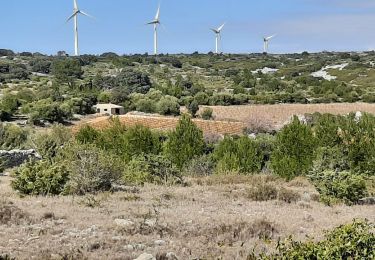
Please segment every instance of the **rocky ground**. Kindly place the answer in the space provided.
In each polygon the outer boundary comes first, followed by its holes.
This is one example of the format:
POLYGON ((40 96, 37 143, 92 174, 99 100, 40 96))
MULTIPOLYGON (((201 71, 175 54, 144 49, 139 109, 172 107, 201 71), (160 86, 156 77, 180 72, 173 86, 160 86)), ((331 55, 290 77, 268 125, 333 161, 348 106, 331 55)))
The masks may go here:
POLYGON ((292 235, 297 239, 304 239, 308 236, 321 237, 324 230, 349 222, 354 218, 365 218, 375 222, 375 206, 343 206, 327 207, 318 202, 316 191, 302 178, 287 184, 271 177, 214 177, 190 180, 190 185, 186 187, 163 187, 150 185, 139 188, 127 188, 120 192, 99 194, 95 196, 75 197, 19 197, 10 187, 11 178, 3 175, 0 179, 0 255, 8 255, 17 259, 216 259, 245 259, 250 251, 272 250, 278 239, 292 235), (261 201, 265 198, 271 198, 267 201, 261 201))

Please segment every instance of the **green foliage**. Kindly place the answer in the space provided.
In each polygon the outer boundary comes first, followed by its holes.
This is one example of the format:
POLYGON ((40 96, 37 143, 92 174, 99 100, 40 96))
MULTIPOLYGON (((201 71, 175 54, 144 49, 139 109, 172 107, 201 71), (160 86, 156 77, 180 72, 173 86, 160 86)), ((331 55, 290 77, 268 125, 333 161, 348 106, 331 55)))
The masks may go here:
POLYGON ((69 180, 66 185, 66 193, 71 194, 83 195, 87 193, 93 193, 105 191, 109 191, 112 187, 112 185, 116 183, 121 179, 123 164, 116 155, 112 154, 92 145, 84 145, 72 143, 64 148, 58 156, 58 160, 67 167, 70 173, 69 176, 69 180))
POLYGON ((86 144, 95 143, 95 141, 99 138, 101 134, 100 132, 89 125, 86 125, 81 128, 75 136, 75 138, 79 143, 86 144))
POLYGON ((195 117, 197 112, 199 111, 199 105, 197 101, 194 100, 188 104, 187 107, 188 110, 192 117, 195 117))
POLYGON ((159 114, 164 115, 176 115, 174 116, 180 115, 180 106, 177 98, 169 96, 164 96, 166 97, 162 97, 158 103, 156 105, 156 110, 159 114))
POLYGON ((174 166, 170 160, 165 157, 161 155, 154 155, 151 154, 147 155, 141 155, 133 158, 130 163, 126 165, 124 170, 122 179, 125 184, 129 185, 138 185, 146 183, 152 183, 166 185, 181 183, 182 181, 182 177, 179 170, 174 166))
POLYGON ((68 143, 71 138, 71 130, 61 125, 54 125, 50 131, 46 133, 41 133, 31 137, 31 141, 34 148, 44 160, 53 160, 56 156, 58 152, 64 144, 68 143))
POLYGON ((191 119, 188 115, 184 114, 179 121, 175 131, 171 132, 165 145, 165 152, 168 158, 180 169, 189 161, 195 157, 202 155, 204 150, 205 144, 203 136, 203 132, 193 123, 191 119))
POLYGON ((83 144, 93 144, 108 152, 115 154, 126 162, 130 161, 132 157, 143 154, 159 154, 162 149, 162 143, 160 134, 145 127, 139 125, 134 127, 126 128, 116 118, 112 123, 111 127, 102 131, 96 130, 89 126, 86 126, 80 129, 76 136, 77 141, 83 144))
POLYGON ((354 174, 350 172, 336 172, 327 170, 320 173, 311 175, 309 176, 320 195, 321 200, 325 203, 329 205, 333 204, 336 202, 343 202, 349 205, 356 204, 361 199, 367 196, 366 180, 362 176, 354 174))
POLYGON ((55 77, 57 81, 64 83, 67 83, 71 88, 74 86, 75 80, 79 79, 83 75, 83 71, 79 60, 74 58, 64 58, 62 59, 57 59, 53 61, 52 66, 52 73, 55 77))
POLYGON ((201 114, 201 117, 205 120, 212 120, 213 118, 213 109, 211 108, 204 108, 201 114))
POLYGON ((63 193, 69 176, 66 165, 62 164, 52 164, 48 161, 41 160, 43 161, 31 161, 24 164, 15 170, 13 174, 15 178, 11 184, 12 188, 24 195, 59 195, 63 193))
POLYGON ((319 259, 323 260, 340 259, 374 259, 375 255, 374 251, 375 245, 374 225, 367 222, 369 221, 354 220, 354 222, 350 224, 340 226, 329 232, 326 232, 324 239, 318 242, 311 240, 304 242, 298 242, 290 238, 283 242, 280 242, 277 248, 277 252, 275 254, 267 256, 267 255, 256 256, 255 254, 250 255, 247 259, 267 259, 271 260, 282 259, 294 260, 307 259, 319 259))
POLYGON ((274 173, 284 178, 289 180, 301 175, 306 175, 311 168, 315 157, 316 140, 309 126, 302 124, 296 116, 292 123, 284 127, 277 135, 275 144, 275 148, 271 157, 271 166, 274 173))
POLYGON ((43 121, 47 121, 51 123, 57 122, 58 123, 62 123, 66 120, 72 118, 72 111, 64 109, 64 107, 61 103, 52 101, 51 99, 44 99, 28 104, 22 108, 22 112, 29 114, 29 121, 34 124, 39 124, 43 121))
POLYGON ((9 150, 18 148, 19 149, 25 148, 29 133, 28 130, 26 130, 22 128, 12 124, 6 124, 0 123, 0 149, 2 149, 9 150))
POLYGON ((213 156, 217 164, 217 172, 230 172, 237 171, 241 173, 245 174, 258 173, 261 169, 264 156, 260 148, 260 145, 254 140, 247 137, 234 138, 230 137, 225 137, 223 141, 221 141, 215 149, 213 156))

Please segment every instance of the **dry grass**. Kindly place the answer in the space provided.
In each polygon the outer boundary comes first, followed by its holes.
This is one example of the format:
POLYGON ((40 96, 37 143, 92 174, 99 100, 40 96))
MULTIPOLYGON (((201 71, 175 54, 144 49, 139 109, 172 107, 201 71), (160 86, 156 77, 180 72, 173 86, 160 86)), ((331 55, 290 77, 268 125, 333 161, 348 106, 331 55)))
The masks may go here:
POLYGON ((284 238, 292 235, 299 239, 305 239, 306 235, 321 237, 323 230, 332 228, 341 224, 350 222, 354 218, 366 218, 375 222, 374 206, 357 206, 351 207, 343 206, 327 207, 310 199, 317 192, 307 183, 300 185, 291 185, 271 176, 214 176, 190 181, 191 185, 187 187, 163 187, 150 185, 137 189, 130 189, 126 192, 108 193, 90 197, 32 197, 20 198, 9 187, 10 177, 0 177, 0 197, 7 197, 13 209, 26 215, 34 221, 0 223, 0 255, 8 254, 19 259, 133 259, 144 253, 149 253, 161 259, 172 251, 179 259, 192 259, 196 258, 211 259, 244 259, 256 244, 258 250, 268 249, 274 246, 279 238, 284 238), (272 185, 279 191, 286 188, 286 194, 282 200, 254 201, 248 197, 248 189, 263 183, 272 185), (126 226, 118 226, 114 220, 125 222, 126 226), (292 191, 300 196, 296 199, 288 193, 292 191))
MULTIPOLYGON (((152 116, 148 116, 132 115, 123 115, 118 117, 121 123, 129 127, 138 125, 142 125, 149 128, 164 131, 169 131, 174 129, 178 125, 179 118, 175 117, 152 116)), ((232 135, 236 134, 238 135, 242 134, 245 128, 246 127, 244 123, 240 122, 214 121, 210 121, 198 119, 193 119, 194 123, 206 134, 220 134, 224 135, 227 134, 232 135)), ((75 125, 72 130, 74 132, 78 132, 81 127, 85 125, 89 125, 97 129, 102 129, 110 127, 109 117, 103 116, 105 117, 99 117, 90 121, 85 121, 80 124, 75 125)))

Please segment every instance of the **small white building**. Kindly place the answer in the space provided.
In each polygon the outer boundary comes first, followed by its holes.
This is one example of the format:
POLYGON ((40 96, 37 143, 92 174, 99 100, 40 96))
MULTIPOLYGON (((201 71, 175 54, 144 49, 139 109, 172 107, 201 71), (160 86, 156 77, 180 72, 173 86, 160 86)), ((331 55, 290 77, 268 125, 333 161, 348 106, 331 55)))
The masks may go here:
POLYGON ((98 104, 94 106, 94 108, 97 114, 106 115, 121 115, 125 114, 125 112, 124 107, 118 105, 112 104, 98 104))

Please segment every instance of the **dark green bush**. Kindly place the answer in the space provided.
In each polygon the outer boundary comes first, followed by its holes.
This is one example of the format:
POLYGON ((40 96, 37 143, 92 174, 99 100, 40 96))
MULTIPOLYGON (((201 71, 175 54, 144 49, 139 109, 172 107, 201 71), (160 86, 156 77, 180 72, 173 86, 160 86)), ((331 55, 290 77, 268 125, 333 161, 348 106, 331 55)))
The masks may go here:
POLYGON ((367 196, 366 180, 362 176, 354 174, 350 172, 336 172, 328 170, 320 173, 316 173, 309 176, 320 195, 321 200, 328 205, 334 204, 336 202, 343 202, 349 205, 356 204, 361 199, 367 196))
POLYGON ((213 109, 211 108, 204 108, 201 114, 201 117, 205 120, 212 120, 213 118, 213 109))
POLYGON ((67 182, 69 178, 69 174, 66 165, 62 164, 52 164, 48 161, 41 160, 43 161, 31 161, 21 166, 15 170, 13 174, 15 178, 12 182, 12 187, 16 190, 22 194, 27 195, 59 195, 63 193, 67 182))
POLYGON ((277 134, 274 151, 271 157, 271 166, 274 173, 284 178, 289 180, 301 175, 306 175, 311 168, 315 157, 316 140, 310 127, 301 123, 297 117, 295 117, 292 123, 286 126, 277 134))
POLYGON ((279 242, 276 253, 269 255, 264 255, 258 256, 254 254, 249 255, 247 259, 267 259, 271 260, 282 259, 294 260, 307 259, 319 259, 323 260, 342 259, 375 259, 375 242, 374 225, 367 221, 355 220, 353 223, 340 226, 329 232, 326 232, 324 239, 317 242, 311 239, 306 242, 298 242, 290 238, 283 242, 279 242))
POLYGON ((179 121, 175 131, 171 132, 165 145, 165 153, 170 160, 181 170, 185 164, 195 157, 202 155, 204 151, 205 144, 203 136, 203 132, 193 123, 191 119, 188 115, 184 114, 179 121))
POLYGON ((215 149, 213 154, 214 158, 217 163, 217 172, 230 172, 237 171, 244 174, 248 174, 260 172, 262 165, 264 156, 260 148, 259 143, 252 139, 247 137, 234 138, 230 137, 225 137, 225 139, 219 143, 215 149))

